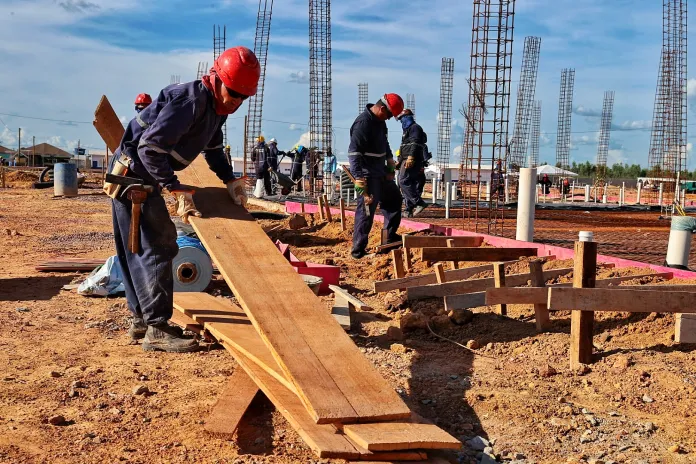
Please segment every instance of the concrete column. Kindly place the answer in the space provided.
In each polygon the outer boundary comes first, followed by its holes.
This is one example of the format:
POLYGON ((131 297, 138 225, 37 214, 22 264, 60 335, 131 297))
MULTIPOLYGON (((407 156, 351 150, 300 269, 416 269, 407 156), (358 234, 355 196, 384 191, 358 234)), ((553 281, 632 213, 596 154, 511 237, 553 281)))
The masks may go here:
POLYGON ((661 183, 659 185, 659 192, 658 203, 661 207, 663 203, 663 193, 664 185, 665 184, 661 183))
POLYGON ((450 211, 451 195, 451 191, 450 182, 445 183, 445 218, 448 219, 450 218, 450 211))
POLYGON ((457 184, 454 182, 452 182, 451 189, 451 200, 453 201, 457 200, 457 184))
POLYGON ((602 202, 603 204, 607 204, 607 196, 605 192, 602 196, 602 202))
POLYGON ((574 202, 574 196, 575 182, 574 180, 571 186, 571 197, 570 201, 573 202, 574 202))
POLYGON ((504 195, 505 199, 505 203, 509 203, 510 202, 509 189, 509 179, 510 178, 506 177, 504 183, 504 187, 505 191, 504 195))
POLYGON ((517 218, 516 239, 523 241, 532 242, 534 233, 535 202, 534 201, 535 193, 536 168, 520 168, 520 172, 518 192, 518 203, 517 218))
POLYGON ((491 182, 489 181, 490 182, 486 182, 485 193, 485 200, 487 201, 491 201, 491 182))
POLYGON ((435 204, 437 200, 437 178, 433 178, 432 181, 432 203, 435 204))
POLYGON ((642 183, 638 183, 637 188, 637 199, 636 204, 640 205, 641 201, 642 185, 642 183))
POLYGON ((538 204, 539 202, 540 191, 540 187, 541 186, 537 185, 535 187, 535 204, 538 204))
POLYGON ((584 200, 587 204, 590 200, 590 186, 591 185, 587 184, 585 186, 585 195, 584 200))

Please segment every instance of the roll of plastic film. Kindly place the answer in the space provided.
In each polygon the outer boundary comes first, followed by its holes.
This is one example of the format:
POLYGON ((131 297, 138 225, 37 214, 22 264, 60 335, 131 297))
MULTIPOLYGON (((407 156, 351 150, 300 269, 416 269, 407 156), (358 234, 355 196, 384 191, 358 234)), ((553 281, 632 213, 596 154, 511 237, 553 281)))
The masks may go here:
POLYGON ((185 236, 181 236, 176 240, 179 247, 179 251, 173 261, 174 292, 200 292, 205 290, 209 284, 212 278, 213 268, 211 260, 205 249, 199 240, 185 236))

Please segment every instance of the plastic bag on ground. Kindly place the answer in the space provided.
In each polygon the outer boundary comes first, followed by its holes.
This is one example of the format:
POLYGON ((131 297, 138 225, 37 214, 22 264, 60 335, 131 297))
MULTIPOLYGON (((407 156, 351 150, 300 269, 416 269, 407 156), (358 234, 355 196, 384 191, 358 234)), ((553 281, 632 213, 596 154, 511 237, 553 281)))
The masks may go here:
POLYGON ((104 264, 92 272, 78 287, 77 294, 85 296, 101 296, 99 297, 112 296, 125 293, 125 288, 123 282, 123 276, 121 267, 117 256, 113 256, 108 258, 104 264))

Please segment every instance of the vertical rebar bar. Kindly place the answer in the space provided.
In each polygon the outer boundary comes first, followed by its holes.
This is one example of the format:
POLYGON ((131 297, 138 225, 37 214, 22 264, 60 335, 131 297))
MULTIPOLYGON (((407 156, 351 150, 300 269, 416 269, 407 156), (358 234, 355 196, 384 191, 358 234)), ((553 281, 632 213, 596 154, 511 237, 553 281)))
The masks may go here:
POLYGON ((365 109, 368 103, 368 83, 358 83, 358 114, 362 113, 365 109))
POLYGON ((535 101, 534 104, 532 114, 532 125, 530 139, 529 159, 528 163, 529 167, 534 168, 538 166, 539 162, 540 131, 542 101, 535 101))
POLYGON ((605 91, 604 97, 598 147, 596 163, 596 175, 595 184, 601 187, 605 186, 606 178, 606 169, 609 145, 615 93, 614 91, 605 91))
POLYGON ((443 181, 449 181, 446 177, 446 172, 449 167, 449 163, 451 150, 451 135, 452 103, 454 62, 454 58, 443 57, 441 66, 440 94, 438 120, 438 130, 437 153, 436 164, 437 170, 443 181))
POLYGON ((557 131, 556 154, 556 165, 562 169, 569 169, 570 138, 573 94, 575 70, 571 68, 562 69, 559 99, 558 124, 557 131))

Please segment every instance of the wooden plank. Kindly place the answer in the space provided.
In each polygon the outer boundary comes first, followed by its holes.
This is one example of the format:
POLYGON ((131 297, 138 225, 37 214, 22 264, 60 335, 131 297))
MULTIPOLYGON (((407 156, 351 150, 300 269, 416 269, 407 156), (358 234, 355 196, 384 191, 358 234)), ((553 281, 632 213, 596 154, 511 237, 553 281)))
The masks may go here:
POLYGON ((392 250, 391 254, 393 265, 394 270, 394 274, 396 278, 402 278, 405 276, 405 272, 403 262, 403 254, 398 250, 392 250))
POLYGON ((347 230, 347 226, 345 212, 345 202, 342 196, 339 200, 341 231, 346 231, 347 230))
POLYGON ((335 296, 334 304, 332 308, 331 313, 334 318, 344 330, 350 330, 351 326, 350 313, 349 303, 347 299, 342 296, 343 295, 337 293, 335 296))
POLYGON ((468 309, 478 307, 487 306, 486 299, 486 292, 474 292, 474 293, 446 296, 444 299, 446 312, 456 309, 468 309))
POLYGON ((325 210, 325 216, 328 222, 332 222, 332 215, 330 209, 330 203, 327 194, 323 194, 323 203, 325 210))
POLYGON ((226 189, 207 165, 203 157, 198 157, 187 169, 179 173, 180 180, 186 184, 197 186, 195 200, 202 217, 191 219, 193 227, 256 330, 269 348, 286 376, 295 386, 303 402, 314 419, 320 423, 407 418, 411 414, 404 402, 359 350, 347 334, 336 323, 320 299, 316 297, 248 212, 233 204, 226 189))
MULTIPOLYGON (((487 289, 485 292, 485 299, 486 305, 492 305, 504 303, 511 304, 529 304, 531 305, 542 304, 546 305, 548 298, 548 288, 523 287, 522 288, 487 289)), ((563 284, 569 286, 572 284, 563 284)))
POLYGON ((120 121, 107 97, 103 94, 95 111, 93 123, 94 126, 106 144, 109 150, 113 153, 118 149, 122 138, 125 131, 120 121))
POLYGON ((230 436, 234 434, 245 412, 259 390, 255 382, 247 375, 243 369, 237 368, 233 373, 226 383, 219 395, 216 402, 206 420, 203 428, 210 433, 230 436))
MULTIPOLYGON (((549 311, 546 304, 542 303, 540 304, 534 304, 535 320, 537 331, 542 332, 548 330, 551 325, 549 311)), ((531 286, 544 288, 546 285, 546 279, 543 274, 543 263, 535 260, 529 262, 531 281, 531 286)))
MULTIPOLYGON (((493 263, 494 275, 494 282, 495 288, 502 288, 506 287, 505 268, 504 263, 493 263)), ((500 303, 502 304, 497 305, 499 314, 504 316, 507 315, 507 305, 504 303, 500 303)))
POLYGON ((404 267, 407 272, 410 272, 412 269, 412 263, 411 259, 412 259, 410 247, 408 247, 406 243, 407 237, 409 237, 409 235, 403 235, 402 238, 403 249, 404 255, 404 267))
POLYGON ((54 272, 65 271, 69 272, 78 271, 91 271, 104 264, 106 260, 106 258, 97 259, 99 258, 62 258, 57 260, 39 262, 35 267, 35 270, 45 272, 54 272))
POLYGON ((174 293, 174 308, 190 317, 202 325, 221 343, 225 346, 232 346, 254 363, 265 370, 288 389, 296 393, 297 391, 293 383, 288 380, 268 348, 254 328, 244 312, 229 299, 217 298, 205 293, 178 293, 174 293))
POLYGON ((202 324, 197 323, 194 319, 179 311, 173 311, 170 321, 183 329, 200 334, 204 333, 204 328, 202 324))
POLYGON ((483 242, 483 237, 479 237, 457 236, 453 237, 447 236, 421 236, 412 235, 408 236, 404 236, 403 241, 404 247, 411 248, 443 247, 447 247, 448 241, 452 240, 455 247, 479 247, 483 242))
POLYGON ((446 278, 443 265, 441 262, 439 262, 434 264, 433 268, 436 276, 437 283, 444 283, 446 282, 446 278))
MULTIPOLYGON (((455 248, 455 243, 453 239, 448 239, 447 241, 447 245, 445 245, 449 248, 455 248)), ((457 270, 459 267, 458 262, 456 261, 451 261, 451 264, 452 270, 457 270)))
POLYGON ((426 460, 410 461, 399 460, 377 461, 349 461, 348 464, 450 464, 450 461, 438 457, 434 457, 426 460))
POLYGON ((549 309, 556 310, 579 310, 583 312, 604 311, 631 312, 647 312, 672 313, 676 312, 695 313, 696 292, 671 292, 648 290, 625 290, 619 287, 615 289, 577 288, 555 288, 549 289, 548 298, 549 309))
POLYGON ((433 424, 386 422, 382 423, 344 425, 343 430, 346 435, 357 444, 371 451, 384 451, 410 449, 461 449, 461 442, 433 424))
MULTIPOLYGON (((449 295, 453 295, 483 291, 495 286, 495 277, 489 278, 450 282, 439 284, 420 286, 407 288, 407 299, 411 300, 418 299, 444 297, 449 295)), ((512 287, 526 285, 531 276, 528 273, 507 275, 505 278, 507 287, 512 287)), ((549 279, 573 272, 571 268, 553 269, 544 272, 544 278, 549 279)))
MULTIPOLYGON (((592 345, 594 316, 593 312, 577 311, 571 313, 570 365, 573 370, 580 364, 592 364, 592 345)), ((595 288, 596 274, 597 243, 576 241, 574 262, 573 283, 573 288, 595 288)))
POLYGON ((337 296, 340 295, 351 304, 356 308, 362 311, 372 311, 372 308, 366 304, 358 298, 351 294, 341 287, 334 285, 329 285, 329 287, 337 296))
POLYGON ((324 199, 322 195, 321 195, 317 197, 317 206, 320 220, 323 221, 325 220, 325 212, 323 204, 323 199, 324 199))
POLYGON ((521 257, 537 255, 537 248, 455 248, 437 247, 435 248, 424 248, 422 251, 422 260, 427 261, 501 261, 515 260, 521 257))

